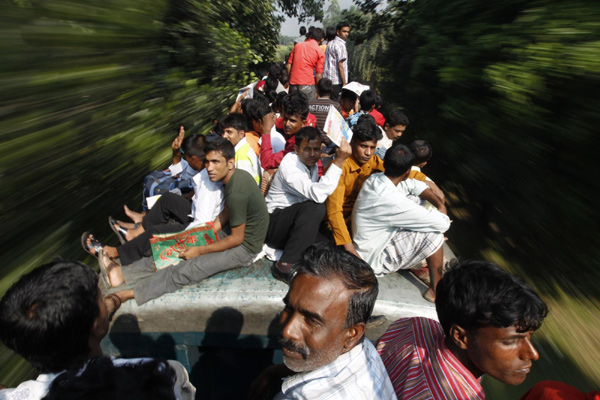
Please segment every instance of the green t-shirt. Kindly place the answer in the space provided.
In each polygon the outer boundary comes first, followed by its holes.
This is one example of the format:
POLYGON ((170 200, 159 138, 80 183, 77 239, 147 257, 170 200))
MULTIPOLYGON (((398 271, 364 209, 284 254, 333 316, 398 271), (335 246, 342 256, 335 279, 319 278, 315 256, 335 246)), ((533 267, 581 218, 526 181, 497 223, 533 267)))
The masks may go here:
POLYGON ((225 186, 225 198, 229 213, 229 224, 233 227, 238 226, 245 223, 245 236, 242 244, 248 250, 253 253, 258 253, 262 251, 262 247, 267 233, 269 222, 269 216, 264 198, 258 186, 255 181, 249 173, 243 170, 236 169, 228 182, 225 186))

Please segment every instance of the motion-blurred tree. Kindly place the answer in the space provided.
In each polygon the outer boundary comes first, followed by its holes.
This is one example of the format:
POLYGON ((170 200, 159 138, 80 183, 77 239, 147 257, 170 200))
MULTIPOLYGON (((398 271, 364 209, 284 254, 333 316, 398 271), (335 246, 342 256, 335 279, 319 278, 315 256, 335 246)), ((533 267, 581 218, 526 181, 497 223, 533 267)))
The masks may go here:
POLYGON ((597 94, 600 84, 600 4, 578 1, 565 3, 558 0, 479 2, 472 0, 449 2, 441 0, 421 0, 412 2, 391 1, 385 13, 373 16, 365 30, 367 39, 381 32, 386 36, 386 51, 369 65, 382 80, 378 86, 389 108, 404 106, 411 115, 410 133, 431 140, 436 151, 434 163, 440 166, 436 176, 454 196, 455 221, 465 220, 475 224, 477 235, 489 239, 485 248, 493 249, 512 261, 517 261, 540 288, 553 292, 558 281, 562 290, 597 296, 598 264, 600 241, 594 232, 600 224, 591 195, 597 188, 598 163, 593 163, 593 155, 600 150, 600 138, 594 133, 600 122, 600 99, 597 94))

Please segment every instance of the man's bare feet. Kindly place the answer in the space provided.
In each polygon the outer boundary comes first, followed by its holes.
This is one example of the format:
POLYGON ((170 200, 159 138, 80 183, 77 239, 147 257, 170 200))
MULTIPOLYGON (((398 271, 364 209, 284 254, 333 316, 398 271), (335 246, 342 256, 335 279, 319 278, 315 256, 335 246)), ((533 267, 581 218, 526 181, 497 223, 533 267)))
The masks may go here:
POLYGON ((120 308, 122 301, 122 300, 117 294, 113 293, 106 295, 103 300, 107 308, 108 320, 111 321, 116 311, 120 308))
POLYGON ((128 229, 134 229, 138 223, 126 222, 121 221, 117 220, 116 219, 116 223, 122 227, 128 229))
POLYGON ((85 251, 95 257, 98 257, 98 253, 104 249, 104 245, 95 238, 94 235, 86 231, 82 236, 82 245, 85 251))
POLYGON ((423 298, 428 301, 434 303, 436 298, 436 295, 432 288, 428 288, 423 294, 423 298))
POLYGON ((135 223, 141 223, 146 213, 144 212, 141 213, 135 212, 131 210, 126 206, 128 205, 124 205, 124 210, 126 215, 135 223))

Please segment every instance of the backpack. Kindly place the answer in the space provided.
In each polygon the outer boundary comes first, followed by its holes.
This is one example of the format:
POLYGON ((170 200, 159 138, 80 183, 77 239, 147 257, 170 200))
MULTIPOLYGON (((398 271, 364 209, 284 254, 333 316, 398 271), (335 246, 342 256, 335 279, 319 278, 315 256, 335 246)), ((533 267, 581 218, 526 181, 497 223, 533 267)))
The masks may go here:
POLYGON ((144 177, 142 200, 142 205, 144 212, 149 210, 147 202, 147 198, 157 195, 163 194, 167 192, 173 192, 179 194, 189 193, 193 188, 193 178, 183 179, 179 176, 173 177, 169 171, 154 171, 144 177))

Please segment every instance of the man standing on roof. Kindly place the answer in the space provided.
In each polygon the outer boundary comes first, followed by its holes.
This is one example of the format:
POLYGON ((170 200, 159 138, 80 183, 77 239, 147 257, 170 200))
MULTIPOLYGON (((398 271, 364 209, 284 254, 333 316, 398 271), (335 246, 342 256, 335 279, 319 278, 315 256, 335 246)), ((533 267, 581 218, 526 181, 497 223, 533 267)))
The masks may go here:
POLYGON ((337 35, 334 40, 329 43, 326 50, 325 57, 326 56, 323 76, 330 79, 333 83, 332 100, 338 101, 341 90, 348 82, 348 55, 346 47, 346 41, 350 32, 350 28, 348 22, 339 22, 336 28, 337 35))
POLYGON ((295 45, 288 60, 287 69, 290 85, 290 93, 299 92, 304 93, 309 101, 316 99, 316 83, 322 78, 325 60, 325 56, 319 45, 324 41, 324 34, 322 28, 316 28, 309 39, 304 42, 295 45))

